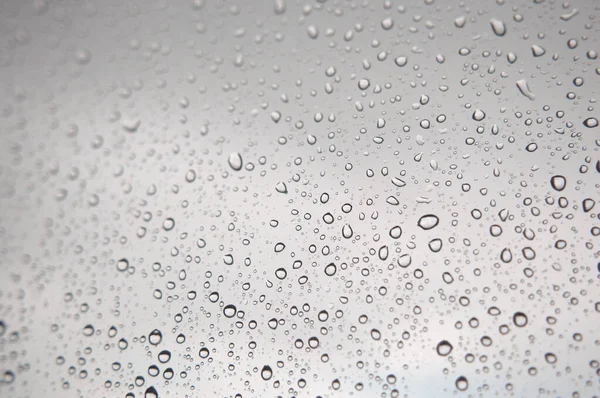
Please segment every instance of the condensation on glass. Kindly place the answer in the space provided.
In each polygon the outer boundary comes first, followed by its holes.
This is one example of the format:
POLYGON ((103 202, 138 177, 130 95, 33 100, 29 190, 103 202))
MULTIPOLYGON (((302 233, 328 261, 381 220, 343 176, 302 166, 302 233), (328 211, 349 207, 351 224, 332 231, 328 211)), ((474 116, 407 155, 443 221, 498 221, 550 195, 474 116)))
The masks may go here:
POLYGON ((591 397, 600 392, 600 207, 599 62, 598 58, 600 3, 594 1, 288 0, 101 1, 7 0, 0 2, 0 397, 442 397, 446 396, 591 397))

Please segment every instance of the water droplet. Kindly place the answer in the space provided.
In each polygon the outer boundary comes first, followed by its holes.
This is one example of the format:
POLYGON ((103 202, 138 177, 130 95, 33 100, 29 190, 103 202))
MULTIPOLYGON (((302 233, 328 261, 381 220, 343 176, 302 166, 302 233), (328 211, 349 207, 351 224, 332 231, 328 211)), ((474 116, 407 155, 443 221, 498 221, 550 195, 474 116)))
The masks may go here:
POLYGON ((428 246, 432 252, 436 253, 440 251, 442 249, 443 245, 443 243, 441 239, 437 238, 433 239, 428 243, 428 246))
POLYGON ((521 93, 523 95, 532 101, 535 100, 535 95, 531 93, 531 92, 526 81, 527 80, 521 79, 516 82, 517 87, 521 93))
POLYGON ((465 376, 461 376, 457 378, 455 382, 456 388, 460 391, 465 391, 467 390, 469 386, 468 381, 465 376))
POLYGON ((150 344, 155 346, 161 343, 162 341, 163 336, 161 331, 157 329, 155 329, 149 334, 148 339, 148 340, 150 344))
POLYGON ((395 64, 399 67, 403 67, 407 64, 408 60, 406 56, 399 56, 394 59, 395 64))
POLYGON ((127 271, 127 270, 129 267, 129 261, 126 259, 123 258, 117 261, 117 270, 121 272, 127 271))
POLYGON ((401 237, 402 233, 402 228, 399 226, 395 226, 391 228, 389 232, 389 236, 393 238, 393 239, 397 239, 401 237))
POLYGON ((381 246, 378 252, 378 257, 379 255, 380 260, 384 261, 387 260, 389 254, 389 250, 387 245, 381 246))
POLYGON ((539 57, 545 54, 545 49, 538 45, 532 45, 531 49, 534 57, 539 57))
POLYGON ((286 9, 286 5, 285 0, 274 0, 274 6, 273 4, 274 9, 274 13, 277 15, 281 15, 285 13, 286 9))
POLYGON ((585 119, 583 123, 585 127, 592 128, 594 128, 598 126, 598 119, 595 118, 595 117, 592 117, 585 119))
POLYGON ((513 257, 512 254, 511 250, 508 248, 504 248, 501 252, 500 256, 501 260, 505 263, 507 263, 511 262, 513 257))
POLYGON ((406 185, 405 181, 397 177, 393 177, 392 179, 392 183, 397 187, 402 187, 406 186, 406 185))
POLYGON ((520 312, 516 312, 513 316, 513 323, 518 327, 522 327, 526 326, 528 322, 528 318, 527 317, 524 313, 520 312))
POLYGON ((307 32, 308 36, 312 39, 317 39, 319 35, 319 29, 314 25, 309 25, 307 28, 307 32))
POLYGON ((226 305, 223 309, 223 314, 228 318, 232 318, 236 315, 237 311, 237 309, 235 305, 229 304, 230 305, 226 305))
POLYGON ((453 350, 453 346, 448 341, 444 340, 442 340, 437 344, 436 349, 437 353, 441 356, 445 356, 449 355, 452 351, 453 350))
POLYGON ((276 277, 281 280, 285 279, 287 276, 287 272, 284 268, 280 268, 275 271, 275 273, 276 277))
POLYGON ((150 386, 152 387, 147 388, 144 394, 144 398, 158 398, 159 396, 157 390, 154 388, 156 387, 150 386))
POLYGON ((435 228, 439 223, 439 219, 436 215, 430 214, 428 214, 421 217, 418 222, 417 225, 424 230, 429 230, 435 228))
POLYGON ((504 36, 506 33, 506 28, 505 23, 497 19, 493 18, 490 20, 490 24, 494 33, 498 36, 504 36))
POLYGON ((370 81, 368 79, 364 79, 364 78, 359 80, 358 85, 359 88, 364 91, 364 90, 368 89, 370 85, 370 81))
POLYGON ((562 191, 566 188, 567 181, 565 177, 561 175, 556 175, 551 178, 551 186, 557 191, 562 191))
POLYGON ((342 229, 342 236, 347 239, 350 239, 353 235, 353 231, 350 225, 349 224, 345 224, 342 229))
POLYGON ((283 182, 278 182, 275 187, 276 191, 283 194, 287 194, 288 192, 287 185, 283 182))
POLYGON ((241 156, 238 152, 234 152, 229 155, 228 161, 229 165, 233 170, 237 171, 241 170, 243 165, 243 161, 241 156))
POLYGON ((582 205, 584 212, 586 212, 586 213, 590 211, 594 208, 595 204, 595 202, 594 200, 590 198, 586 198, 585 200, 584 198, 582 205))
POLYGON ((261 376, 263 380, 267 381, 271 379, 273 374, 271 367, 267 365, 264 365, 261 371, 261 376))
POLYGON ((472 119, 478 121, 482 121, 486 116, 486 115, 482 110, 478 109, 476 109, 473 114, 472 117, 472 119))
POLYGON ((168 218, 164 220, 163 224, 163 228, 165 231, 169 231, 173 229, 175 225, 175 222, 173 218, 168 218))

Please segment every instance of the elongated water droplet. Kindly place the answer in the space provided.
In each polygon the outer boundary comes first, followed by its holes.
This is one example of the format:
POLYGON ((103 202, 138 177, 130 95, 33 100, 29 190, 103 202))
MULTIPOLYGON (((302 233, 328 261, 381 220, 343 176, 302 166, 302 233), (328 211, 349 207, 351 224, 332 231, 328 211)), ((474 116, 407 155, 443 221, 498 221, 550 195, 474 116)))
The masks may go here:
POLYGON ((230 166, 233 170, 237 171, 241 170, 241 169, 243 165, 243 161, 241 156, 238 152, 234 152, 229 155, 228 162, 230 166))
POLYGON ((353 231, 350 225, 349 224, 345 224, 342 229, 342 236, 347 239, 350 239, 353 235, 353 231))
POLYGON ((516 82, 516 84, 520 92, 526 97, 531 100, 535 100, 535 95, 530 92, 527 82, 523 79, 521 79, 516 82))
POLYGON ((490 20, 490 24, 494 33, 498 36, 504 36, 506 33, 506 28, 504 22, 501 21, 497 19, 494 18, 490 20))
POLYGON ((439 219, 436 215, 430 214, 428 214, 421 217, 418 222, 417 225, 424 230, 428 230, 432 229, 438 225, 439 223, 439 219))
POLYGON ((583 123, 585 127, 592 128, 593 128, 597 127, 599 123, 597 118, 591 117, 586 119, 585 119, 583 123))

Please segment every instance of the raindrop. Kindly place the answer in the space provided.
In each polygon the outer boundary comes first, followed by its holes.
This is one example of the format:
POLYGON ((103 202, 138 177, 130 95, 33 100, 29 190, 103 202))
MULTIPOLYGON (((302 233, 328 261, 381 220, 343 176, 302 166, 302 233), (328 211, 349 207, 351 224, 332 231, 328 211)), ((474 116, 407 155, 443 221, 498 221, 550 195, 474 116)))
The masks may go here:
POLYGON ((494 33, 498 36, 504 36, 506 32, 506 28, 504 23, 501 21, 497 19, 494 18, 490 20, 490 24, 494 33))
POLYGON ((287 185, 283 182, 278 182, 275 187, 276 191, 283 194, 287 194, 288 192, 287 185))
POLYGON ((449 355, 452 351, 453 350, 453 346, 446 340, 442 340, 437 344, 436 349, 437 353, 441 356, 445 356, 449 355))
POLYGON ((545 54, 545 49, 540 46, 536 45, 532 45, 531 49, 534 57, 539 57, 545 54))
POLYGON ((329 263, 325 268, 325 273, 327 276, 331 276, 335 275, 337 270, 337 266, 333 263, 329 263))
POLYGON ((271 379, 273 374, 271 367, 267 365, 264 365, 261 371, 261 376, 263 380, 267 381, 271 379))
POLYGON ((121 272, 127 271, 127 270, 129 267, 129 261, 126 259, 121 259, 117 261, 117 270, 121 272))
POLYGON ((285 279, 287 275, 287 271, 283 268, 280 268, 275 271, 275 273, 276 277, 281 280, 285 279))
POLYGON ((228 318, 232 318, 236 315, 237 311, 237 309, 234 305, 230 304, 228 305, 226 305, 223 309, 223 314, 228 318))
POLYGON ((595 117, 592 117, 585 119, 583 123, 585 127, 592 128, 594 128, 598 126, 598 119, 594 118, 595 117))
POLYGON ((238 171, 242 169, 243 165, 243 161, 241 156, 238 152, 234 152, 229 155, 228 162, 230 166, 233 170, 238 171))
POLYGON ((562 191, 565 189, 567 182, 565 177, 561 175, 556 175, 551 178, 551 186, 557 191, 562 191))
POLYGON ((443 243, 441 239, 437 238, 433 239, 428 243, 428 246, 432 252, 436 253, 440 251, 442 249, 443 243))
POLYGON ((412 261, 412 257, 408 254, 403 254, 405 255, 401 255, 397 260, 398 265, 403 268, 407 268, 411 263, 412 261))
POLYGON ((353 231, 350 225, 349 224, 345 224, 342 229, 342 236, 347 239, 350 239, 353 235, 353 231))
POLYGON ((418 222, 417 225, 424 230, 429 230, 435 228, 439 223, 439 219, 436 215, 430 214, 428 214, 421 217, 418 222))
POLYGON ((486 116, 486 115, 482 110, 478 109, 476 109, 472 115, 472 119, 478 121, 482 121, 486 116))
POLYGON ((513 323, 518 327, 522 327, 526 326, 528 322, 528 318, 527 317, 524 313, 520 312, 516 312, 513 316, 513 323))
POLYGON ((393 238, 393 239, 397 239, 401 237, 402 233, 402 229, 399 225, 392 227, 389 232, 389 236, 393 238))
POLYGON ((467 390, 469 386, 468 381, 465 376, 461 376, 457 378, 455 382, 456 388, 460 391, 465 391, 467 390))
POLYGON ((148 339, 148 340, 150 344, 155 346, 161 343, 163 336, 161 331, 157 329, 155 329, 149 334, 148 339))

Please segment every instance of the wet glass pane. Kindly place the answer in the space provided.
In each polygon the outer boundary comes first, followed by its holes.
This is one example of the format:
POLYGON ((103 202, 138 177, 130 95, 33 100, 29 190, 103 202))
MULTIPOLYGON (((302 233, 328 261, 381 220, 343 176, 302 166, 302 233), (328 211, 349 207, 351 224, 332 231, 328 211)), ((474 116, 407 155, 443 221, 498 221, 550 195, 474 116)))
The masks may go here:
POLYGON ((2 0, 0 8, 0 397, 25 397, 592 397, 600 391, 600 215, 599 44, 600 3, 592 0, 453 1, 431 0, 172 0, 2 0))

